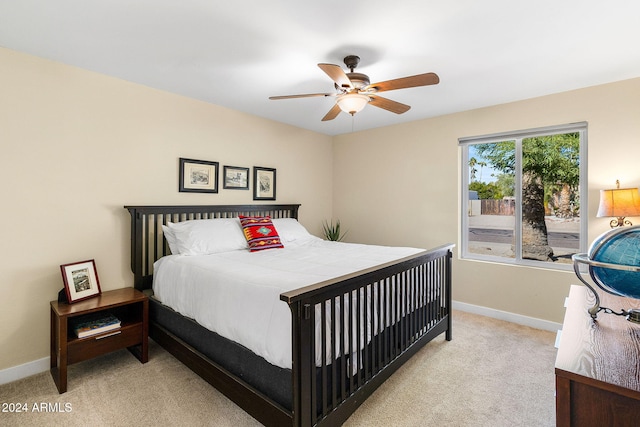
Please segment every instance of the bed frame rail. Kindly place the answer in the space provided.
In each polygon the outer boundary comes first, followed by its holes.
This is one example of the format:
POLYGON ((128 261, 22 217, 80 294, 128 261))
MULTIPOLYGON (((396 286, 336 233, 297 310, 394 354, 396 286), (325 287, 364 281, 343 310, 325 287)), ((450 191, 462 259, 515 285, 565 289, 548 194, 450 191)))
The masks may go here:
POLYGON ((451 262, 453 245, 446 245, 384 266, 282 294, 281 299, 289 304, 292 314, 293 348, 294 425, 307 426, 320 424, 341 425, 368 396, 408 359, 433 338, 446 331, 446 339, 451 341, 451 262), (315 374, 320 363, 320 375, 315 374))

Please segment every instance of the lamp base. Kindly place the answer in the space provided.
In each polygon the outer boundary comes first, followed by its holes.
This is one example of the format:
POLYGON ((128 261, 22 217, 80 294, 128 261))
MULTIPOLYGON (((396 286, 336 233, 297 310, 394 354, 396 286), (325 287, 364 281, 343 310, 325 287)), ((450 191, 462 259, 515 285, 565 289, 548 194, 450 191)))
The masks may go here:
POLYGON ((625 219, 625 217, 618 217, 616 218, 611 220, 610 223, 610 227, 613 228, 625 226, 631 226, 633 225, 630 221, 625 219))

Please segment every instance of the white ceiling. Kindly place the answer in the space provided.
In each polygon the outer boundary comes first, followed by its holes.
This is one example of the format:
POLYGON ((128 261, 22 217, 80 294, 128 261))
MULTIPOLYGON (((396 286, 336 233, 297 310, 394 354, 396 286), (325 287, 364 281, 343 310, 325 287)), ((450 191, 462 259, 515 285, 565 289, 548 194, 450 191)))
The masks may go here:
POLYGON ((116 77, 330 135, 395 124, 640 76, 640 3, 636 0, 480 0, 328 0, 315 2, 296 0, 65 0, 0 0, 0 46, 116 77), (316 65, 322 62, 343 65, 342 58, 350 53, 362 57, 357 71, 367 74, 373 82, 435 71, 441 80, 439 85, 385 92, 383 96, 413 106, 406 114, 398 115, 369 105, 354 117, 341 113, 334 121, 320 122, 336 100, 332 98, 312 98, 271 101, 268 96, 333 91, 333 82, 316 65))

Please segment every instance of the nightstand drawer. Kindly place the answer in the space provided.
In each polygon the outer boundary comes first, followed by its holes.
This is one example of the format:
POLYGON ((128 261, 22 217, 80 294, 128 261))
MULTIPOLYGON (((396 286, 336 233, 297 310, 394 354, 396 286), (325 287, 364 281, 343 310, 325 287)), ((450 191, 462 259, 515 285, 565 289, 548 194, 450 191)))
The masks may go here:
POLYGON ((124 326, 117 330, 105 332, 105 333, 80 339, 74 339, 69 342, 68 347, 68 364, 71 364, 92 358, 105 353, 136 345, 141 344, 143 339, 143 327, 142 323, 137 323, 124 326))

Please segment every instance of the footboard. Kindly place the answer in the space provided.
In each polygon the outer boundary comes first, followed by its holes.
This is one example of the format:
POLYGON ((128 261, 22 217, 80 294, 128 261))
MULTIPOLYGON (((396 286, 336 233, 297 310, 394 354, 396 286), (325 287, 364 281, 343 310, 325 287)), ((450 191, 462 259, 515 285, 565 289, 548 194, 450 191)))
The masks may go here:
POLYGON ((343 423, 367 397, 422 346, 444 331, 447 339, 451 341, 451 262, 453 245, 445 245, 377 268, 282 294, 281 299, 289 304, 292 314, 293 350, 293 425, 308 426, 324 423, 335 426, 343 423))

